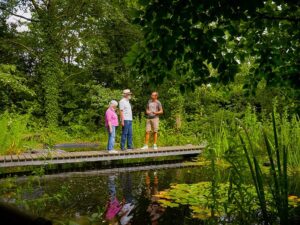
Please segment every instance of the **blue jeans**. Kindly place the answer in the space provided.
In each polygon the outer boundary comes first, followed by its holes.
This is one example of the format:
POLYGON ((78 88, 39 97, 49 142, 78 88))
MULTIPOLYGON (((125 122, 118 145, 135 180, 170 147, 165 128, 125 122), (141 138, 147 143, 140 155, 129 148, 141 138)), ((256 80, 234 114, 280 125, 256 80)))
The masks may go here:
POLYGON ((109 127, 107 128, 108 132, 108 136, 109 134, 108 139, 107 150, 113 150, 114 148, 115 141, 116 131, 116 127, 114 126, 112 126, 112 130, 111 134, 109 131, 109 127))
POLYGON ((121 149, 124 150, 125 150, 125 144, 127 139, 127 147, 128 149, 132 149, 133 148, 132 139, 132 133, 133 135, 132 126, 132 121, 130 120, 124 120, 124 125, 122 129, 121 145, 121 149))
POLYGON ((131 203, 133 200, 133 196, 132 191, 133 193, 132 182, 132 174, 131 174, 127 172, 125 173, 121 173, 121 181, 123 193, 123 196, 126 203, 131 203))
POLYGON ((116 195, 116 187, 115 182, 116 176, 112 175, 109 175, 108 178, 108 184, 109 192, 110 200, 113 201, 115 199, 116 195))

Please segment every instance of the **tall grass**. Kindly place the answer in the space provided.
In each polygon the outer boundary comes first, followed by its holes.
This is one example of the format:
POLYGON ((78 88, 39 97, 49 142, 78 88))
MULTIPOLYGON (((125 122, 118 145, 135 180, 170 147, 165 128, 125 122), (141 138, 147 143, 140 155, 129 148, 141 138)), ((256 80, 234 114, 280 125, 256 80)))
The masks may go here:
MULTIPOLYGON (((262 133, 264 140, 265 144, 265 148, 270 162, 270 170, 272 179, 269 181, 269 185, 272 192, 273 200, 275 206, 277 211, 277 215, 279 216, 281 225, 285 225, 288 224, 289 213, 288 210, 288 181, 287 177, 288 155, 288 147, 285 145, 288 143, 279 143, 275 114, 273 111, 272 118, 273 140, 272 144, 268 136, 268 131, 263 128, 262 133)), ((247 129, 240 121, 241 126, 242 126, 248 142, 248 146, 241 134, 239 135, 251 174, 252 178, 257 194, 260 206, 264 220, 267 225, 272 223, 268 213, 265 194, 266 189, 264 179, 258 159, 253 149, 253 142, 247 129)))
MULTIPOLYGON (((164 120, 160 120, 158 136, 158 145, 161 146, 172 146, 177 145, 194 144, 198 144, 198 140, 195 135, 185 133, 184 130, 177 130, 170 128, 164 120)), ((133 138, 134 146, 137 148, 143 146, 145 137, 146 125, 146 119, 142 117, 141 119, 137 118, 133 120, 133 138)), ((153 141, 153 137, 151 134, 150 142, 149 144, 151 145, 153 141)))
MULTIPOLYGON (((249 135, 252 145, 252 149, 256 157, 267 158, 265 146, 266 145, 264 137, 261 131, 263 127, 271 143, 277 143, 284 146, 289 150, 288 167, 293 170, 300 170, 300 154, 299 150, 300 144, 300 120, 298 115, 290 115, 286 109, 281 115, 276 111, 276 107, 274 107, 273 115, 271 114, 260 118, 253 108, 248 106, 243 116, 237 120, 241 121, 237 123, 233 113, 231 118, 225 113, 218 113, 216 120, 217 122, 212 123, 202 135, 205 136, 211 148, 214 149, 217 158, 222 158, 226 152, 240 142, 240 138, 238 134, 238 129, 242 124, 249 135), (273 130, 273 118, 276 120, 277 140, 271 134, 273 130)), ((244 140, 248 138, 244 132, 242 136, 244 140)))
MULTIPOLYGON (((261 214, 263 218, 264 224, 273 224, 274 220, 274 215, 272 210, 275 209, 281 225, 285 225, 289 223, 289 218, 291 211, 289 211, 288 198, 289 189, 288 180, 288 171, 294 171, 300 168, 300 154, 299 150, 300 144, 300 123, 299 116, 295 115, 290 115, 286 109, 280 115, 276 110, 276 106, 271 114, 263 116, 259 115, 249 106, 242 117, 238 119, 225 117, 222 122, 219 122, 219 126, 211 126, 207 132, 209 135, 209 146, 217 158, 226 160, 231 165, 230 169, 233 171, 231 184, 235 186, 237 190, 250 180, 245 178, 250 174, 251 180, 255 188, 256 195, 256 199, 259 204, 261 214), (267 162, 270 166, 270 173, 266 175, 266 169, 261 166, 267 162), (235 123, 231 122, 235 119, 235 123)), ((243 200, 236 200, 247 212, 247 205, 243 205, 243 200)))
POLYGON ((143 146, 145 138, 146 120, 147 119, 141 118, 137 118, 133 120, 133 143, 135 148, 139 148, 143 146))
POLYGON ((0 115, 0 131, 1 129, 0 136, 0 154, 17 153, 21 152, 23 148, 23 143, 24 145, 23 139, 24 135, 28 132, 27 126, 29 117, 28 115, 12 115, 6 112, 4 114, 0 115))
POLYGON ((299 167, 300 163, 300 154, 299 150, 300 146, 300 121, 299 116, 293 115, 290 123, 289 130, 290 132, 287 133, 285 137, 287 138, 282 141, 290 140, 289 141, 289 153, 288 162, 289 166, 296 169, 300 169, 299 167))

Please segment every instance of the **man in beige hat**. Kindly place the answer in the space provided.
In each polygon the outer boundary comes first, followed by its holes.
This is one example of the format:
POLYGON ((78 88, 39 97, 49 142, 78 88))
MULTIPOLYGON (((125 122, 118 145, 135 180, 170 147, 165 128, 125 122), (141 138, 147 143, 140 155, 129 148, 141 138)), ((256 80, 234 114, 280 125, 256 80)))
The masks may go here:
POLYGON ((125 89, 124 91, 123 89, 123 98, 119 101, 120 115, 122 128, 121 145, 121 150, 126 150, 125 144, 127 139, 127 148, 128 150, 133 149, 132 136, 133 133, 132 128, 132 121, 133 117, 132 114, 132 110, 131 106, 130 101, 132 94, 130 90, 129 89, 125 89))

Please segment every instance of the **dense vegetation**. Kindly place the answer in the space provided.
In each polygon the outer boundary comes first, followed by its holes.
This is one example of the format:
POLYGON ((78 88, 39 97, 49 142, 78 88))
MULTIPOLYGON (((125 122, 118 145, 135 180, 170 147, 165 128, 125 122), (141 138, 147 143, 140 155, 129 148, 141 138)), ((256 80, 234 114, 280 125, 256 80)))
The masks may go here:
MULTIPOLYGON (((121 89, 131 88, 136 96, 133 101, 135 117, 141 120, 150 90, 158 90, 165 109, 164 115, 166 135, 170 136, 189 137, 186 141, 196 143, 196 138, 207 139, 207 127, 215 127, 215 117, 242 118, 248 104, 261 116, 271 113, 275 97, 281 114, 285 109, 291 114, 299 112, 299 8, 296 1, 274 1, 230 4, 226 1, 212 1, 205 3, 194 1, 108 1, 96 0, 64 1, 4 0, 0 3, 1 15, 0 37, 1 109, 1 129, 10 133, 2 132, 2 138, 16 134, 15 139, 2 144, 1 152, 12 151, 21 151, 27 148, 35 148, 45 144, 70 141, 99 141, 104 144, 103 114, 110 99, 120 99, 121 89)), ((136 145, 142 145, 141 130, 137 130, 136 145)), ((163 144, 177 144, 162 139, 163 144)), ((136 128, 144 121, 136 121, 136 128)))
MULTIPOLYGON (((137 148, 142 145, 145 125, 144 114, 145 105, 152 90, 157 90, 165 111, 160 132, 160 145, 170 145, 207 142, 209 151, 205 154, 214 166, 215 161, 226 161, 232 168, 232 179, 229 184, 244 189, 242 168, 252 175, 253 183, 251 194, 256 193, 255 210, 260 207, 265 224, 273 224, 274 218, 269 218, 269 211, 277 212, 282 224, 286 224, 289 216, 287 197, 291 191, 287 184, 287 176, 300 168, 300 123, 299 119, 300 107, 300 5, 298 0, 239 1, 219 0, 204 1, 190 0, 185 1, 173 0, 59 0, 36 1, 32 0, 0 0, 0 154, 17 153, 33 148, 40 148, 62 142, 100 142, 104 148, 106 140, 103 115, 111 99, 121 99, 121 89, 129 88, 133 91, 134 129, 134 143, 137 148), (261 171, 261 164, 270 161, 272 182, 265 178, 261 171), (266 179, 271 184, 265 188, 266 179), (274 206, 270 210, 266 204, 274 206)), ((244 219, 248 211, 243 211, 240 216, 244 219)))

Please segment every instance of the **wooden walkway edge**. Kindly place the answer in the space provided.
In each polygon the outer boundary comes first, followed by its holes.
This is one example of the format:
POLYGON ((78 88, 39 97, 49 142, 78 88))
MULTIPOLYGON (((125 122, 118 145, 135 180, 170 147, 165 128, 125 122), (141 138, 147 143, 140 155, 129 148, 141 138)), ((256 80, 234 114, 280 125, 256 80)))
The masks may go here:
POLYGON ((12 155, 0 156, 0 168, 16 167, 21 166, 34 166, 51 165, 60 164, 75 163, 90 162, 109 161, 127 159, 149 158, 162 157, 173 156, 196 155, 201 154, 205 147, 204 145, 197 146, 189 145, 184 146, 161 147, 157 150, 150 149, 146 150, 137 149, 126 151, 118 151, 118 153, 109 153, 103 150, 97 151, 68 152, 63 152, 51 151, 39 153, 26 153, 18 155, 12 155))

